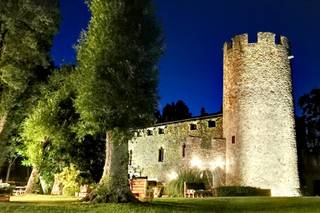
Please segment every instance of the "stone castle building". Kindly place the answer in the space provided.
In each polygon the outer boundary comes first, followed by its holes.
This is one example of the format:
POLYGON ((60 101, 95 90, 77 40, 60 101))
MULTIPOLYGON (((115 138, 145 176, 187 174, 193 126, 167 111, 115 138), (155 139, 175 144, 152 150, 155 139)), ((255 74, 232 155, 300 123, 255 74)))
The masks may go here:
POLYGON ((299 182, 297 164, 297 153, 296 149, 290 59, 292 59, 287 38, 281 36, 278 44, 273 33, 258 33, 256 43, 249 43, 247 34, 235 36, 232 41, 224 44, 224 64, 223 113, 202 117, 197 117, 186 120, 160 124, 147 128, 138 130, 134 139, 129 142, 129 171, 131 175, 144 176, 157 181, 168 181, 176 176, 178 172, 184 168, 196 167, 215 171, 214 180, 214 187, 223 185, 232 186, 249 186, 270 189, 272 196, 298 196, 299 182))

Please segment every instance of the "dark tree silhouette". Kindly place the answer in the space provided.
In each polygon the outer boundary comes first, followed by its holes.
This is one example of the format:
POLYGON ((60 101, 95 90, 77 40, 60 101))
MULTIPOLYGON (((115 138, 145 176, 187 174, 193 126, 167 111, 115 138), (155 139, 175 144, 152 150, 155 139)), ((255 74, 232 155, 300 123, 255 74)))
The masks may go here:
POLYGON ((200 116, 207 116, 208 114, 203 106, 200 111, 200 116))
POLYGON ((167 122, 186 119, 193 117, 188 107, 182 100, 178 100, 176 103, 172 102, 171 104, 166 104, 166 105, 163 109, 161 119, 162 122, 167 122))
POLYGON ((320 152, 320 89, 313 89, 310 93, 303 96, 299 99, 299 105, 301 108, 303 112, 303 119, 305 126, 305 140, 308 151, 313 152, 320 152))

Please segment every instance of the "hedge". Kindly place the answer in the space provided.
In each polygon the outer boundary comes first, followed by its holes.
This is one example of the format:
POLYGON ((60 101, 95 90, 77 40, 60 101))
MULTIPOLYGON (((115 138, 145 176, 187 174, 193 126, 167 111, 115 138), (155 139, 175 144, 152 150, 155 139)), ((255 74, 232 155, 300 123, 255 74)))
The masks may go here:
POLYGON ((253 187, 241 186, 224 186, 216 189, 217 196, 221 197, 234 196, 271 196, 271 190, 269 189, 262 189, 253 187))

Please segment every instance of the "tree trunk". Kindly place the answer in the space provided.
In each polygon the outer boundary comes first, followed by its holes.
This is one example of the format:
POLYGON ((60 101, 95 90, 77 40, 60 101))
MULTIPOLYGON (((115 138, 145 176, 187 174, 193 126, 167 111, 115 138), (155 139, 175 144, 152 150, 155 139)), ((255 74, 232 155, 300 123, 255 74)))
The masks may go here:
POLYGON ((30 194, 35 192, 37 185, 37 184, 39 177, 39 172, 37 168, 33 167, 32 171, 27 184, 25 192, 26 194, 30 194))
POLYGON ((62 195, 63 186, 61 182, 59 180, 55 174, 54 180, 53 187, 52 185, 51 195, 62 195))
POLYGON ((42 190, 43 194, 49 194, 49 187, 50 187, 48 183, 44 180, 42 176, 39 176, 40 185, 42 190))
POLYGON ((5 125, 7 117, 6 113, 5 115, 3 115, 0 119, 0 135, 1 135, 5 125))
POLYGON ((124 203, 128 202, 137 201, 132 194, 130 190, 128 179, 128 139, 127 135, 125 131, 118 130, 114 130, 106 133, 106 155, 104 169, 102 177, 96 190, 92 194, 90 199, 96 202, 105 202, 124 203))
POLYGON ((7 169, 6 180, 6 182, 8 182, 10 177, 10 174, 12 165, 10 162, 7 169))
POLYGON ((18 157, 14 157, 11 161, 10 159, 9 162, 7 170, 6 178, 6 182, 8 182, 10 177, 11 169, 15 162, 17 158, 18 157))
POLYGON ((13 164, 14 163, 9 163, 8 165, 6 177, 6 182, 8 182, 10 177, 11 168, 13 164))

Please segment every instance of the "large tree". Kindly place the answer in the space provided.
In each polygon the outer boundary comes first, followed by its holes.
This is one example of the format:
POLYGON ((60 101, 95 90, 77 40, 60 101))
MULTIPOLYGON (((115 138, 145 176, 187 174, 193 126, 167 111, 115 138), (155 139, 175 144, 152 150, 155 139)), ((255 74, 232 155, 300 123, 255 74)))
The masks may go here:
POLYGON ((46 76, 50 66, 50 60, 49 53, 53 36, 57 32, 59 23, 59 8, 58 0, 0 0, 0 125, 1 145, 5 143, 9 148, 11 157, 15 158, 13 146, 17 144, 12 142, 16 138, 19 125, 26 115, 30 104, 36 95, 38 81, 43 79, 46 76))
POLYGON ((21 151, 26 160, 23 162, 28 165, 32 165, 35 171, 28 184, 27 191, 32 192, 36 185, 39 175, 46 185, 52 186, 54 178, 54 174, 61 172, 64 167, 69 167, 70 164, 75 165, 77 169, 81 171, 81 177, 95 181, 101 177, 101 172, 103 164, 101 157, 95 154, 103 149, 103 144, 100 136, 88 136, 84 137, 80 140, 76 137, 75 130, 79 116, 75 111, 73 102, 74 98, 74 90, 72 86, 71 79, 74 70, 72 66, 65 66, 55 70, 50 77, 48 82, 41 87, 41 94, 38 102, 33 107, 28 116, 24 121, 22 127, 23 147, 21 151), (100 169, 96 167, 102 165, 100 169))
POLYGON ((83 34, 78 49, 77 57, 79 65, 77 74, 74 80, 77 90, 76 107, 81 116, 78 131, 79 135, 106 133, 106 157, 104 171, 99 186, 91 198, 98 202, 128 202, 133 199, 128 184, 128 141, 132 136, 132 129, 143 126, 153 121, 153 116, 157 106, 157 87, 158 71, 156 65, 162 53, 162 36, 160 28, 156 20, 151 0, 93 0, 88 3, 92 16, 87 32, 83 34))
POLYGON ((21 153, 25 158, 25 164, 33 167, 33 171, 27 185, 27 192, 31 193, 35 187, 35 184, 41 171, 43 176, 53 179, 53 175, 67 165, 68 154, 65 150, 70 146, 75 139, 72 128, 78 117, 73 107, 73 90, 69 82, 69 77, 72 72, 72 67, 64 67, 63 69, 58 69, 51 75, 49 80, 46 84, 42 84, 39 99, 22 124, 21 134, 24 147, 21 149, 21 153))

